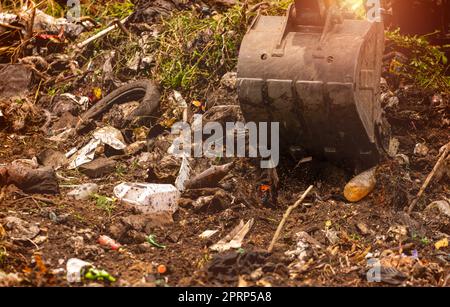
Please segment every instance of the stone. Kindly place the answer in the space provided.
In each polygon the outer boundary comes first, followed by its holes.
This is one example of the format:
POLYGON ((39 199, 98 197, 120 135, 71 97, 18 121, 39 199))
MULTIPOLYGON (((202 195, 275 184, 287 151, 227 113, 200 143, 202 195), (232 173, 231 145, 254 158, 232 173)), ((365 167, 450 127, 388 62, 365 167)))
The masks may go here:
POLYGON ((32 83, 32 72, 30 68, 25 65, 19 64, 0 64, 0 88, 1 98, 11 98, 18 99, 25 98, 29 91, 30 87, 32 83))
POLYGON ((91 178, 97 178, 102 177, 111 173, 115 170, 116 162, 116 161, 106 158, 99 158, 95 160, 80 166, 79 170, 84 174, 91 178))

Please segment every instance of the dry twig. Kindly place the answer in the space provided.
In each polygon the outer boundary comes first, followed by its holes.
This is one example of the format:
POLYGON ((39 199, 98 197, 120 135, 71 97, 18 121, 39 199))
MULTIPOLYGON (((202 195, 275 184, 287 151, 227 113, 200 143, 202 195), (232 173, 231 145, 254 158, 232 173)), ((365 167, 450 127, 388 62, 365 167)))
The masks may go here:
POLYGON ((450 143, 448 143, 448 144, 444 146, 444 149, 439 158, 433 169, 428 176, 425 181, 418 193, 416 197, 411 204, 408 209, 408 214, 411 214, 415 207, 417 203, 431 182, 434 176, 438 169, 439 169, 446 159, 448 153, 450 149, 450 143))
POLYGON ((289 207, 288 208, 283 216, 283 217, 274 235, 270 245, 267 252, 271 253, 276 242, 287 219, 292 211, 300 205, 309 193, 313 188, 312 184, 303 194, 297 202, 293 205, 289 207))

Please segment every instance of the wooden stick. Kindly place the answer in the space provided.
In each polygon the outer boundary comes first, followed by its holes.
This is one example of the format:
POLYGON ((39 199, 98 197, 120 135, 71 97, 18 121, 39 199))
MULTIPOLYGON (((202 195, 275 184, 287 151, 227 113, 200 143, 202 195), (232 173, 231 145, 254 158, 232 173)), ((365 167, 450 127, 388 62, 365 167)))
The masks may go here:
POLYGON ((286 221, 292 211, 300 205, 309 193, 313 188, 312 184, 303 194, 300 198, 301 199, 297 200, 295 204, 289 207, 288 208, 285 213, 274 235, 270 245, 267 252, 271 253, 275 244, 286 221))
POLYGON ((411 214, 413 210, 420 198, 423 194, 433 178, 438 169, 439 169, 445 160, 450 148, 450 143, 448 143, 445 147, 440 157, 436 163, 433 169, 428 176, 425 181, 418 193, 416 197, 411 204, 408 209, 407 214, 411 214))
MULTIPOLYGON (((110 32, 118 27, 116 22, 115 24, 101 31, 95 35, 76 45, 80 49, 86 46, 93 41, 104 36, 110 32)), ((129 16, 120 21, 121 24, 125 23, 128 20, 129 16)))

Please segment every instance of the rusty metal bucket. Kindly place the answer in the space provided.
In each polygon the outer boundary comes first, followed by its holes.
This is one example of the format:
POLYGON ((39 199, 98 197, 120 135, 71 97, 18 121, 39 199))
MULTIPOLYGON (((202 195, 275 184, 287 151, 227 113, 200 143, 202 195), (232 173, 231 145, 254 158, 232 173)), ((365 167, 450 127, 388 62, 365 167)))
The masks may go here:
POLYGON ((365 164, 373 164, 378 160, 380 148, 377 136, 382 121, 379 97, 382 60, 384 45, 384 28, 382 23, 347 19, 343 18, 339 9, 333 6, 327 8, 322 0, 298 0, 290 6, 285 17, 271 16, 260 16, 256 18, 243 39, 238 60, 238 95, 245 121, 280 123, 280 141, 282 146, 301 146, 310 154, 332 160, 358 160, 365 164))

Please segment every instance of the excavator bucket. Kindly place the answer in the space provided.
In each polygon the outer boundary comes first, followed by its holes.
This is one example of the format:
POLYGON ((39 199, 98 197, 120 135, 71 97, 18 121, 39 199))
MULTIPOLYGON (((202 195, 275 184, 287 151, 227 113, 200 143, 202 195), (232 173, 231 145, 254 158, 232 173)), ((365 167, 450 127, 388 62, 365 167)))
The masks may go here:
POLYGON ((380 102, 380 85, 382 58, 384 47, 384 28, 382 22, 374 22, 344 18, 339 8, 332 6, 327 7, 324 1, 316 0, 296 0, 288 10, 286 16, 258 16, 248 30, 242 42, 238 62, 238 97, 245 120, 255 122, 280 122, 280 143, 282 147, 300 147, 309 154, 331 160, 359 161, 363 164, 375 164, 378 160, 380 152, 379 135, 382 118, 380 102))

